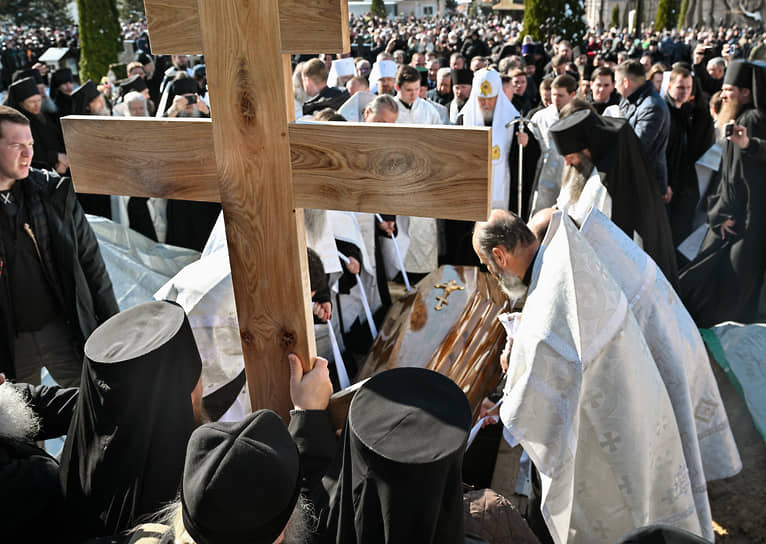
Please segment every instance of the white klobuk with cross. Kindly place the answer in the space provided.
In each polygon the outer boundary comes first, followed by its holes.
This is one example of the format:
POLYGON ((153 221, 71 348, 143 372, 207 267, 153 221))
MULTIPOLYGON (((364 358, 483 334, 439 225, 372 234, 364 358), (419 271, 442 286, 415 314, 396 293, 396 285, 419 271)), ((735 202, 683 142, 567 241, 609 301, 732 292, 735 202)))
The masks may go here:
POLYGON ((220 202, 223 210, 246 373, 253 409, 271 408, 287 420, 290 408, 288 352, 296 352, 308 368, 313 367, 315 349, 302 208, 330 209, 484 221, 489 214, 491 133, 488 128, 437 127, 343 123, 295 124, 293 108, 290 54, 350 51, 347 0, 199 0, 198 4, 184 0, 145 0, 152 51, 156 54, 205 54, 212 119, 111 118, 80 116, 64 117, 63 126, 74 185, 79 192, 220 202))

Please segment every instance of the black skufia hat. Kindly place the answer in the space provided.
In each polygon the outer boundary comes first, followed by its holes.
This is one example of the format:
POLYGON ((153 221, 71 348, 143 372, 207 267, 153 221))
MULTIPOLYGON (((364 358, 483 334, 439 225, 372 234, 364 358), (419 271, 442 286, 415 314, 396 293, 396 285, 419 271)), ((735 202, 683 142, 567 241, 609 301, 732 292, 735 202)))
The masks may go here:
POLYGON ((194 431, 188 443, 181 494, 183 520, 186 531, 199 544, 223 544, 242 542, 270 544, 281 534, 291 515, 296 504, 300 487, 300 463, 297 448, 290 434, 279 417, 271 410, 259 410, 237 423, 211 423, 203 425, 194 431))
POLYGON ((724 79, 724 84, 733 85, 741 88, 750 89, 754 105, 757 109, 762 110, 766 109, 766 64, 762 61, 732 61, 728 67, 724 79))
POLYGON ((68 430, 60 467, 60 482, 70 508, 78 513, 77 526, 84 536, 112 534, 134 527, 140 517, 155 513, 165 504, 175 499, 182 480, 186 445, 194 429, 194 418, 191 395, 200 377, 202 364, 190 324, 183 309, 174 302, 155 301, 138 305, 113 316, 97 328, 85 343, 83 369, 77 408, 68 430))
POLYGON ((145 66, 146 65, 154 62, 152 56, 145 52, 140 52, 136 55, 135 60, 145 66))
POLYGON ((171 97, 173 96, 198 93, 199 89, 198 85, 195 79, 187 77, 172 81, 170 92, 171 97))
POLYGON ((74 82, 73 75, 71 69, 67 68, 60 68, 52 73, 51 78, 50 86, 52 91, 64 83, 69 82, 74 82))
POLYGON ((474 76, 473 72, 469 69, 460 69, 458 70, 452 70, 452 85, 459 85, 463 84, 472 85, 474 76))
POLYGON ((408 542, 454 544, 463 543, 462 461, 472 419, 471 411, 464 393, 452 380, 437 372, 415 367, 404 367, 383 372, 372 377, 359 389, 351 403, 342 439, 343 447, 339 478, 330 495, 329 530, 337 542, 367 544, 390 542, 408 542))
POLYGON ((40 93, 36 81, 31 77, 27 77, 13 82, 9 89, 7 100, 8 105, 15 107, 19 106, 21 102, 32 96, 39 95, 40 93))
POLYGON ((92 101, 97 98, 100 94, 96 86, 91 80, 87 80, 84 84, 77 88, 71 95, 73 103, 72 109, 72 113, 79 115, 84 115, 89 113, 85 109, 90 103, 92 101))
POLYGON ((128 92, 134 91, 141 92, 148 88, 145 82, 144 78, 139 75, 135 75, 119 82, 120 93, 123 98, 128 92))
POLYGON ((595 114, 591 111, 587 109, 578 111, 558 121, 551 126, 550 131, 559 153, 563 156, 580 151, 589 147, 589 132, 593 127, 595 123, 595 114))
POLYGON ((753 67, 752 63, 745 61, 733 61, 728 65, 725 75, 723 84, 733 85, 742 88, 752 89, 753 75, 753 67))

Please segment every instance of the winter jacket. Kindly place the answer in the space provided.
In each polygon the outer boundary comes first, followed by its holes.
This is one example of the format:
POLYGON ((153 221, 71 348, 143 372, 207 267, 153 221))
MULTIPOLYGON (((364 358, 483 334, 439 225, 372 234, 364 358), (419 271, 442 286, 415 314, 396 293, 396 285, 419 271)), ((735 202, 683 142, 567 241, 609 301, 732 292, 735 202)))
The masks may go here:
POLYGON ((666 152, 669 137, 670 123, 670 115, 668 107, 651 82, 647 81, 627 98, 623 97, 619 107, 622 117, 627 120, 642 143, 649 159, 654 166, 654 174, 661 196, 665 194, 668 186, 666 152))
MULTIPOLYGON (((82 353, 84 342, 98 325, 119 311, 110 280, 99 249, 97 240, 76 197, 70 178, 63 178, 52 172, 30 169, 29 177, 15 182, 21 184, 36 238, 44 271, 52 285, 52 289, 62 310, 62 317, 75 335, 78 343, 77 350, 82 353)), ((15 378, 13 339, 16 335, 13 310, 11 304, 10 280, 0 265, 0 372, 4 372, 8 378, 15 378)), ((0 263, 7 261, 8 257, 0 242, 0 263)))

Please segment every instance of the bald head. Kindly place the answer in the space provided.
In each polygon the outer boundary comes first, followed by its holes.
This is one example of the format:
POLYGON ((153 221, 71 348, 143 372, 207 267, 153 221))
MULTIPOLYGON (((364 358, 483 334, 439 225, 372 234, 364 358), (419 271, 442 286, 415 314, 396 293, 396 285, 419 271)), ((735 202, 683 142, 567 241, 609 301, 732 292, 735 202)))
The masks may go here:
POLYGON ((503 283, 509 285, 510 281, 521 281, 525 276, 539 245, 536 237, 519 216, 507 211, 496 208, 491 214, 487 222, 480 222, 476 224, 473 237, 473 247, 480 260, 499 281, 502 287, 508 292, 503 283))
POLYGON ((542 242, 547 232, 552 215, 556 210, 553 208, 546 208, 535 213, 527 224, 527 225, 539 242, 542 242))

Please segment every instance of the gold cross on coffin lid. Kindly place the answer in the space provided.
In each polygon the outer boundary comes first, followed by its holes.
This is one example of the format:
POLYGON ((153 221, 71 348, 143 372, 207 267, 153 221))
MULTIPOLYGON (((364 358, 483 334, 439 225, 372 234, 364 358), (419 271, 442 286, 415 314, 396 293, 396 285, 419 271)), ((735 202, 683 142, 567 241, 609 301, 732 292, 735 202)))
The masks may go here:
POLYGON ((488 128, 437 127, 344 123, 298 124, 294 122, 290 54, 350 50, 347 0, 198 0, 145 0, 152 51, 156 54, 205 54, 213 120, 70 116, 62 120, 74 185, 79 192, 222 202, 246 374, 253 409, 272 408, 287 421, 290 409, 288 352, 296 352, 310 369, 313 365, 315 349, 302 208, 330 209, 485 221, 489 212, 491 136, 488 128))
POLYGON ((451 293, 457 290, 464 290, 464 287, 459 285, 453 278, 446 283, 437 284, 433 287, 445 290, 441 296, 437 295, 436 299, 438 303, 435 307, 435 311, 441 311, 445 305, 448 305, 448 298, 451 293))

